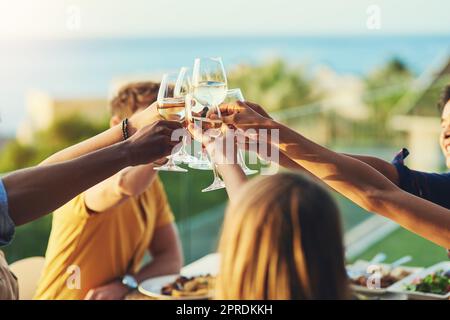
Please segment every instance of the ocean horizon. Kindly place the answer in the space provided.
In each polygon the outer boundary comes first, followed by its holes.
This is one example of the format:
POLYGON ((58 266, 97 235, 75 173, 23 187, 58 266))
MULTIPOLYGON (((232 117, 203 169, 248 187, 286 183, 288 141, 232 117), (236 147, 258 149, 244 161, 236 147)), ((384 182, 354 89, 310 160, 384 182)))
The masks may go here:
POLYGON ((157 73, 192 64, 194 58, 200 56, 222 56, 226 69, 230 69, 239 64, 257 64, 269 59, 278 58, 285 59, 289 64, 301 65, 312 71, 317 66, 326 65, 340 74, 365 75, 393 57, 401 58, 418 76, 437 59, 449 54, 450 42, 450 35, 440 35, 347 36, 261 36, 170 38, 147 38, 143 37, 92 39, 48 40, 34 41, 0 42, 1 57, 0 62, 0 84, 1 88, 0 103, 0 135, 13 136, 18 125, 25 118, 25 96, 27 91, 31 89, 43 90, 55 96, 80 97, 86 96, 107 97, 112 79, 135 74, 157 73))

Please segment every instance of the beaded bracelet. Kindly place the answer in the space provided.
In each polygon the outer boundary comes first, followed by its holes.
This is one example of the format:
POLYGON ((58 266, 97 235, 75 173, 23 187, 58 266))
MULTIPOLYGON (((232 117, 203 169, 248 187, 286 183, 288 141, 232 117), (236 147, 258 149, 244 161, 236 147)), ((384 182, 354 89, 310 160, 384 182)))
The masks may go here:
POLYGON ((128 118, 125 118, 122 122, 122 130, 123 140, 127 140, 129 138, 128 129, 128 118))

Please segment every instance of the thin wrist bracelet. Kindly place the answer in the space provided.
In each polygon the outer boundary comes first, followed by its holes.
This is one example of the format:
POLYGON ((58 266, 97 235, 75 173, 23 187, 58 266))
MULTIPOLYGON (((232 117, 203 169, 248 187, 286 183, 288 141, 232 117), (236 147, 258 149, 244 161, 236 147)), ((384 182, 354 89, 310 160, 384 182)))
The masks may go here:
POLYGON ((122 132, 123 140, 127 140, 129 138, 128 127, 128 118, 125 118, 122 122, 122 132))

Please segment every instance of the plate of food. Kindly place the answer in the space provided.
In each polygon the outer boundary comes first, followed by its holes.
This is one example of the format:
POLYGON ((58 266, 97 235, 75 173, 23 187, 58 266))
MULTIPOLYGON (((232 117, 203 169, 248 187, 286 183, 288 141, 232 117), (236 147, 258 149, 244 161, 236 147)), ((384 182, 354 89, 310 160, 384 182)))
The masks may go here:
POLYGON ((214 291, 215 277, 208 274, 206 275, 200 275, 188 277, 186 276, 175 274, 177 275, 169 275, 148 279, 140 284, 138 290, 143 294, 157 299, 172 300, 204 300, 213 298, 214 291))
POLYGON ((393 292, 406 294, 410 299, 446 300, 450 298, 450 262, 446 261, 432 266, 416 274, 411 275, 394 284, 388 288, 388 292, 393 292))
POLYGON ((388 288, 394 284, 409 276, 417 273, 422 270, 422 268, 406 266, 393 266, 389 264, 380 263, 376 264, 377 268, 373 268, 372 272, 377 272, 379 276, 372 273, 366 272, 369 265, 369 261, 359 260, 352 265, 347 266, 347 270, 350 278, 351 287, 355 292, 365 294, 373 294, 380 295, 388 292, 388 288), (377 283, 376 277, 379 277, 379 283, 377 283))

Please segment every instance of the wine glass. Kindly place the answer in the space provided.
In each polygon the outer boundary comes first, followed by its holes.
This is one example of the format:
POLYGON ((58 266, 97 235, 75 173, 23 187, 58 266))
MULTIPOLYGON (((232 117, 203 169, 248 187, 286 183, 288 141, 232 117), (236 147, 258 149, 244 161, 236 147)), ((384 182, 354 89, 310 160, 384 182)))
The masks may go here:
MULTIPOLYGON (((201 170, 212 170, 212 166, 210 161, 209 161, 207 153, 205 149, 200 142, 194 140, 191 142, 194 147, 194 153, 198 154, 198 158, 194 156, 195 161, 192 161, 188 164, 189 168, 201 170), (197 146, 201 146, 198 148, 201 150, 198 150, 197 146)), ((196 109, 196 102, 191 92, 186 97, 186 118, 189 123, 194 123, 192 116, 193 110, 191 109, 196 109)), ((198 120, 197 122, 196 124, 198 124, 198 120)))
MULTIPOLYGON (((157 100, 157 109, 162 118, 166 120, 177 121, 181 122, 184 121, 185 115, 185 101, 184 97, 177 96, 175 90, 175 86, 178 80, 179 73, 165 73, 163 76, 158 93, 157 100)), ((184 172, 189 171, 176 165, 172 156, 168 156, 168 162, 161 166, 153 168, 154 170, 163 171, 184 172)))
MULTIPOLYGON (((227 90, 227 80, 223 64, 221 58, 197 58, 194 62, 192 81, 192 98, 194 102, 191 106, 191 110, 190 119, 196 126, 201 127, 204 132, 212 139, 220 136, 221 132, 222 121, 218 106, 222 103, 226 96, 227 90)), ((211 185, 201 191, 206 192, 219 189, 224 188, 225 184, 219 176, 213 158, 210 158, 214 179, 211 185)))
MULTIPOLYGON (((223 102, 226 103, 232 103, 238 101, 244 101, 244 98, 240 88, 235 88, 233 89, 229 89, 223 102)), ((238 149, 237 154, 237 159, 238 163, 241 167, 246 175, 250 175, 254 174, 258 172, 258 170, 251 169, 247 166, 245 162, 245 158, 241 149, 238 149)))
MULTIPOLYGON (((191 79, 190 68, 186 67, 181 67, 174 89, 174 97, 182 97, 186 104, 186 99, 189 99, 190 94, 192 90, 192 83, 191 79)), ((197 159, 187 152, 186 150, 188 143, 189 136, 184 134, 182 141, 182 146, 177 153, 172 155, 173 161, 176 163, 195 164, 198 162, 197 159)))

